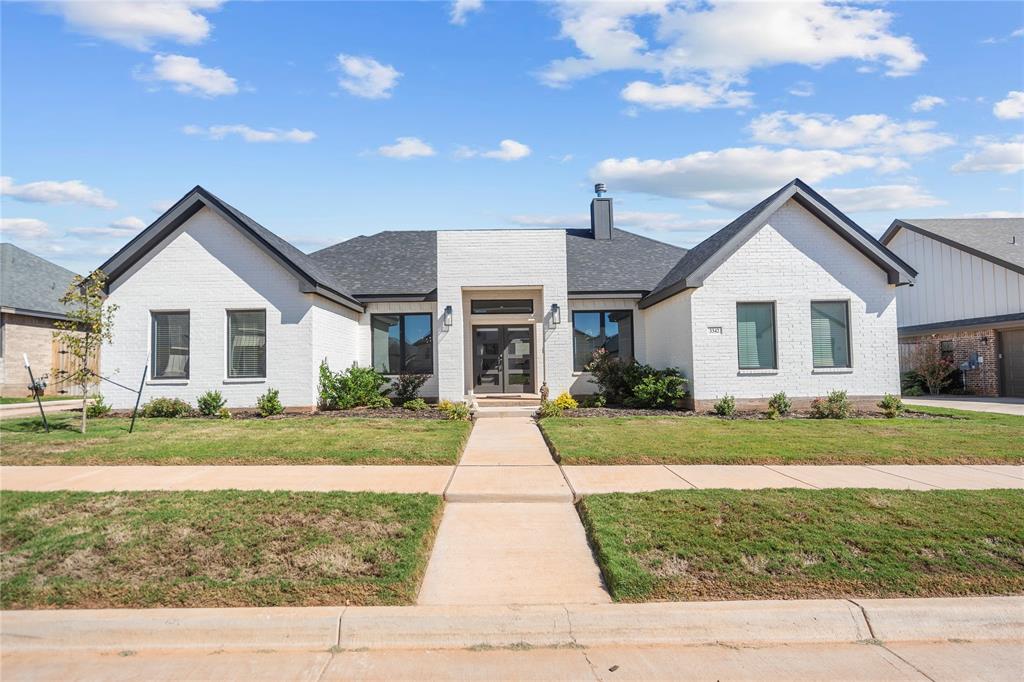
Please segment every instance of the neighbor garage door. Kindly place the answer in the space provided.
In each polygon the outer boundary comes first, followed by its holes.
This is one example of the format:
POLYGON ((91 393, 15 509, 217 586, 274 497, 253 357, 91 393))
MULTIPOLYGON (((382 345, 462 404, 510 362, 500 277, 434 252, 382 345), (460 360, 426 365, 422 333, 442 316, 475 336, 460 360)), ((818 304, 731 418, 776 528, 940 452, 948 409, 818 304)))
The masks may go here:
POLYGON ((1005 331, 1001 333, 1001 341, 1003 376, 1003 394, 1007 396, 1024 397, 1024 329, 1018 330, 1005 331))

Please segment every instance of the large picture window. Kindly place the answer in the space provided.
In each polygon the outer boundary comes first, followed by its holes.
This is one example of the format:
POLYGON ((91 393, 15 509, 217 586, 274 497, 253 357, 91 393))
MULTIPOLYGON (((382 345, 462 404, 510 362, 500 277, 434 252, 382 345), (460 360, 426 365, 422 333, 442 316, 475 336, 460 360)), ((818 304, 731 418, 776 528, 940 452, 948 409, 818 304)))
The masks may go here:
POLYGON ((246 311, 228 311, 228 378, 266 378, 266 310, 248 310, 246 311))
POLYGON ((740 369, 777 369, 775 322, 775 303, 737 303, 737 312, 738 362, 740 369))
POLYGON ((152 379, 189 379, 189 312, 152 312, 152 379))
POLYGON ((813 368, 846 368, 851 366, 850 359, 849 304, 845 301, 820 301, 811 303, 811 323, 813 368))
POLYGON ((594 352, 599 349, 605 349, 611 357, 627 362, 634 359, 632 311, 573 311, 574 350, 574 371, 584 371, 587 364, 591 362, 594 352))
POLYGON ((372 337, 372 359, 374 368, 381 373, 392 375, 405 373, 416 374, 433 374, 432 315, 427 313, 371 315, 372 337))

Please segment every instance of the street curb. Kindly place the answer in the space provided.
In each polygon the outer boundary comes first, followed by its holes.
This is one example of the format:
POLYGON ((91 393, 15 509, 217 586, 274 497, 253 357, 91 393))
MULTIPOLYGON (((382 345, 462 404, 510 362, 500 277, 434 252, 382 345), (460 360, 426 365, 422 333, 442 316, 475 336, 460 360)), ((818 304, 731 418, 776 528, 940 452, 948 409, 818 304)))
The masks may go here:
POLYGON ((105 652, 152 650, 256 650, 399 649, 531 646, 684 645, 723 644, 742 645, 851 643, 872 639, 909 642, 960 639, 975 641, 1024 640, 1024 596, 938 599, 748 601, 580 605, 351 607, 8 611, 0 614, 0 647, 5 653, 66 650, 105 652))

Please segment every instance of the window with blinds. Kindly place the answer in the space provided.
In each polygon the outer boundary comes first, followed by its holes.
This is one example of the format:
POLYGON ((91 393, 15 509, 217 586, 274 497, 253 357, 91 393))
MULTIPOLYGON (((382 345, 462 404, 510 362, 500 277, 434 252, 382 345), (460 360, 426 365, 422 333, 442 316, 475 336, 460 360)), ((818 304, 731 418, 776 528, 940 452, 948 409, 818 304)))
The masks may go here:
POLYGON ((252 310, 250 311, 228 311, 228 378, 266 378, 266 310, 252 310))
POLYGON ((843 368, 850 367, 849 305, 847 301, 811 302, 812 357, 814 368, 843 368))
POLYGON ((737 312, 738 363, 740 369, 777 369, 775 327, 775 303, 737 303, 737 312))
POLYGON ((152 378, 157 379, 189 379, 189 312, 170 312, 152 313, 152 378))

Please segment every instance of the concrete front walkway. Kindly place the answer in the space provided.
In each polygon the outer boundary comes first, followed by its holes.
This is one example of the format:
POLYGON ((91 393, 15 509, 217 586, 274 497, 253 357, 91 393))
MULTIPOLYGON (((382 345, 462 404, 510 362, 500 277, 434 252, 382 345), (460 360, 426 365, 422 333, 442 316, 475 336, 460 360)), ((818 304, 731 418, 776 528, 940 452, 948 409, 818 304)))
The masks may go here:
POLYGON ((1024 398, 1000 397, 954 396, 938 395, 939 396, 904 397, 903 401, 909 405, 987 412, 1024 416, 1024 398))
POLYGON ((447 501, 417 603, 439 605, 466 604, 606 603, 610 601, 574 506, 574 496, 559 467, 551 457, 538 428, 530 417, 485 418, 476 421, 460 462, 444 495, 447 501))
POLYGON ((623 465, 619 466, 564 466, 563 472, 577 495, 617 492, 641 492, 665 489, 693 489, 722 488, 745 489, 780 488, 874 488, 927 490, 934 489, 976 489, 1009 488, 1024 489, 1024 466, 1015 465, 682 465, 623 465))

